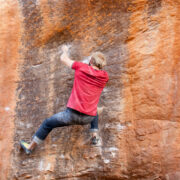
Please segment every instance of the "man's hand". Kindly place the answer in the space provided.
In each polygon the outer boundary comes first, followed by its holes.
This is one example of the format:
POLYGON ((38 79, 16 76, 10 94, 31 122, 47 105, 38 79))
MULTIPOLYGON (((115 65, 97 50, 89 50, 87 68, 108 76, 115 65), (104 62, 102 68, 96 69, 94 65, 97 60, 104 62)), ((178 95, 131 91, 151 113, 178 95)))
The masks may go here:
POLYGON ((61 48, 63 53, 68 53, 68 51, 70 47, 71 46, 65 45, 63 45, 62 48, 61 48))
POLYGON ((74 61, 70 59, 68 53, 70 46, 64 45, 63 45, 61 49, 62 49, 62 53, 60 57, 61 61, 67 66, 71 68, 73 63, 74 63, 74 61))

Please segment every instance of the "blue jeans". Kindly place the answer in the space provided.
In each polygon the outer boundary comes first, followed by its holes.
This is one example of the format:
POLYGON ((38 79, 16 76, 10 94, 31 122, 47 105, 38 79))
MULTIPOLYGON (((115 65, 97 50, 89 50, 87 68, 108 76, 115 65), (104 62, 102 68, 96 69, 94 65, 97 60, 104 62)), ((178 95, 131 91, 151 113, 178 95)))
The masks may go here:
POLYGON ((34 135, 34 136, 33 140, 38 144, 40 144, 47 136, 51 131, 53 128, 66 126, 73 125, 85 125, 91 123, 91 127, 90 130, 93 131, 98 131, 98 115, 94 116, 87 115, 85 114, 70 108, 67 108, 65 111, 55 114, 49 118, 45 119, 39 128, 34 135))

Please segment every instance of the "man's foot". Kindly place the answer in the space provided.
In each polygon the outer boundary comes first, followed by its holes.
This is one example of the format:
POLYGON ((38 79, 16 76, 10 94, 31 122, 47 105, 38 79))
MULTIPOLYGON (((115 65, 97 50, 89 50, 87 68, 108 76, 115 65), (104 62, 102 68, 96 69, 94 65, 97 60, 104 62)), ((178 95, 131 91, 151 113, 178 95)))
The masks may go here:
POLYGON ((97 146, 101 146, 102 142, 101 144, 101 140, 100 137, 94 136, 92 137, 91 138, 91 144, 97 146))
POLYGON ((22 140, 21 139, 20 144, 21 148, 24 150, 27 155, 31 154, 32 152, 29 148, 30 145, 24 141, 22 140))

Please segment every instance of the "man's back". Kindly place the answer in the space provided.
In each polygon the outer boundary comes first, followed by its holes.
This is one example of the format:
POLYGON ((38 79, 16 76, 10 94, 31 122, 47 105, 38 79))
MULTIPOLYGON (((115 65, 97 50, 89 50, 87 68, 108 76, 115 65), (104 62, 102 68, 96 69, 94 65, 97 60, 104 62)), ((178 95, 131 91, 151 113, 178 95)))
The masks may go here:
POLYGON ((71 68, 75 70, 75 75, 73 88, 67 106, 78 111, 92 116, 96 116, 97 112, 97 105, 99 101, 100 95, 105 85, 108 80, 108 73, 102 70, 97 70, 93 68, 93 67, 83 63, 79 62, 74 62, 71 68))

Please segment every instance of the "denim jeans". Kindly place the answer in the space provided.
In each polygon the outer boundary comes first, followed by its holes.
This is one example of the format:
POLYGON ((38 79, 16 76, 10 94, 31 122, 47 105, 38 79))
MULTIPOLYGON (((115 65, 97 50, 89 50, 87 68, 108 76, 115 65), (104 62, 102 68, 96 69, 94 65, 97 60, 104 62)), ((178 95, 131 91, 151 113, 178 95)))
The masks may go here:
POLYGON ((51 131, 53 128, 66 126, 73 125, 85 125, 91 123, 91 126, 90 131, 98 131, 98 115, 94 116, 87 115, 85 114, 70 108, 67 108, 65 111, 55 114, 49 118, 45 119, 39 128, 34 135, 34 136, 33 140, 38 144, 40 144, 47 136, 51 131))

